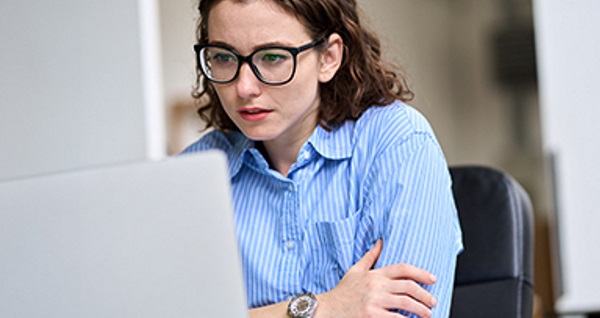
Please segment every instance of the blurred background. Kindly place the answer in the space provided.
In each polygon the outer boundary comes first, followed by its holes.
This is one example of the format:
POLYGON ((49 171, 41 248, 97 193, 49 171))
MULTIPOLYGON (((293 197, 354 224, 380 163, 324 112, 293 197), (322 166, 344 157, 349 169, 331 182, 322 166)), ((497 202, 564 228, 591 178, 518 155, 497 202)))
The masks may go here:
MULTIPOLYGON (((411 103, 427 117, 434 128, 450 165, 477 164, 491 166, 506 171, 521 183, 532 198, 536 222, 535 265, 536 317, 552 317, 557 310, 567 314, 579 314, 600 311, 600 272, 594 267, 600 260, 595 248, 576 247, 594 242, 600 224, 594 196, 599 180, 595 167, 600 161, 594 136, 600 136, 592 120, 599 114, 595 88, 600 82, 598 75, 600 50, 593 37, 600 29, 593 12, 600 12, 600 1, 580 0, 565 3, 559 0, 359 0, 367 23, 381 35, 385 56, 406 71, 416 97, 411 103)), ((194 53, 197 0, 112 0, 85 3, 74 0, 34 3, 10 0, 0 2, 0 105, 2 112, 0 119, 0 180, 127 161, 154 160, 175 155, 201 136, 203 124, 196 115, 196 105, 190 95, 195 82, 195 60, 194 53)))

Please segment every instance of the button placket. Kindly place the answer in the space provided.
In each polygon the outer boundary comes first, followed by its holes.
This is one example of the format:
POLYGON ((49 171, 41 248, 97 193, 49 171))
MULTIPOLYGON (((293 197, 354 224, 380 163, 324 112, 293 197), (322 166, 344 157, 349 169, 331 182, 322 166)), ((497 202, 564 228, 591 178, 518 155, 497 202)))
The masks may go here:
POLYGON ((281 283, 285 283, 289 286, 293 286, 298 287, 300 283, 299 267, 299 256, 297 253, 298 241, 299 237, 298 230, 298 212, 299 206, 298 197, 296 191, 296 185, 291 181, 283 185, 282 192, 284 199, 281 212, 281 241, 283 249, 283 254, 281 260, 281 270, 279 274, 281 283))
POLYGON ((290 250, 294 249, 296 245, 294 241, 292 240, 290 240, 285 243, 285 245, 286 249, 290 250))

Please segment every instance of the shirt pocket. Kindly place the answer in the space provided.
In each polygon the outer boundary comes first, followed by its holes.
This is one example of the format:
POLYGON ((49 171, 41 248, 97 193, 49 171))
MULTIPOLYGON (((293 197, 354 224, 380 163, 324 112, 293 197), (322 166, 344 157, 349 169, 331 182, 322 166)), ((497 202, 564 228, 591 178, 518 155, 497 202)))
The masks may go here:
POLYGON ((337 221, 317 222, 311 224, 307 227, 305 239, 304 257, 305 263, 303 281, 303 286, 305 290, 315 293, 321 293, 329 290, 336 286, 339 281, 354 263, 355 245, 357 234, 362 217, 362 213, 359 211, 351 216, 337 221))

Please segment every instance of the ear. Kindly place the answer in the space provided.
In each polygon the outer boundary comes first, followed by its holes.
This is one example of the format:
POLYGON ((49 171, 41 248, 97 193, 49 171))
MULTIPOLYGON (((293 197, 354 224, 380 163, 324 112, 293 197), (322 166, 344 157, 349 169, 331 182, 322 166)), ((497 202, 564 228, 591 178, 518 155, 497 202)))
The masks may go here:
POLYGON ((321 63, 319 73, 319 80, 321 83, 325 83, 331 80, 335 75, 339 69, 342 63, 343 58, 344 46, 343 40, 339 34, 334 33, 329 36, 329 38, 326 49, 321 53, 321 63))

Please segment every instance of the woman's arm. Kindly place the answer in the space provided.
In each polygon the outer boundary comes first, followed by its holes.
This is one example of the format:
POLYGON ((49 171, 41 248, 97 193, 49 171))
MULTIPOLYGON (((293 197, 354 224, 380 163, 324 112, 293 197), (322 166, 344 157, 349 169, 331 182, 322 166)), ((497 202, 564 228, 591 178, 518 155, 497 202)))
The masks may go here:
MULTIPOLYGON (((346 317, 350 318, 375 317, 398 317, 398 314, 392 313, 388 309, 401 308, 416 314, 420 317, 432 317, 431 308, 437 304, 433 296, 415 282, 426 284, 433 284, 436 279, 428 272, 409 265, 403 264, 392 265, 374 270, 372 268, 382 251, 382 243, 380 239, 374 247, 363 256, 344 276, 335 288, 325 293, 317 295, 319 304, 313 318, 346 317)), ((250 310, 250 318, 287 318, 287 301, 250 310)))
MULTIPOLYGON (((462 248, 461 235, 451 187, 451 182, 447 164, 437 142, 430 134, 414 134, 402 144, 390 147, 381 157, 374 170, 377 174, 372 188, 379 189, 374 195, 372 213, 379 213, 375 219, 382 220, 380 232, 385 244, 375 267, 385 267, 393 264, 406 263, 433 273, 437 278, 436 284, 423 287, 438 300, 438 305, 433 310, 434 317, 448 317, 451 301, 457 256, 462 248)), ((407 316, 409 311, 400 311, 407 316)))
POLYGON ((337 286, 330 291, 319 296, 323 299, 322 310, 314 318, 345 317, 399 317, 388 310, 400 308, 422 317, 432 317, 431 308, 436 305, 436 299, 416 282, 428 285, 435 283, 436 279, 433 275, 426 271, 406 264, 396 264, 377 269, 372 269, 382 250, 382 243, 380 239, 368 253, 347 272, 337 286))

